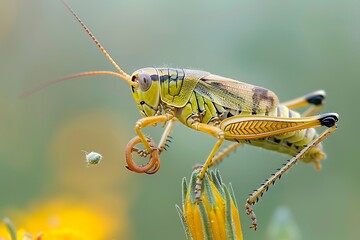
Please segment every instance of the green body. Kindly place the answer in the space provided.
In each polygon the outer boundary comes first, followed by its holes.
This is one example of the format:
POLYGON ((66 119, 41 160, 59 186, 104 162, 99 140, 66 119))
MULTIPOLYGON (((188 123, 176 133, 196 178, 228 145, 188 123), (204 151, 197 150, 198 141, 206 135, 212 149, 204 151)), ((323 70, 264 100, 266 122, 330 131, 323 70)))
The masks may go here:
MULTIPOLYGON (((225 139, 232 141, 238 141, 294 156, 310 143, 318 135, 313 127, 305 129, 264 138, 253 138, 250 140, 238 140, 232 131, 227 128, 227 122, 235 122, 245 117, 254 116, 270 116, 284 118, 299 118, 300 114, 280 104, 276 95, 267 89, 215 75, 203 71, 183 69, 161 68, 143 68, 133 73, 132 78, 133 80, 137 79, 140 84, 139 88, 132 87, 132 92, 136 103, 141 114, 146 117, 169 113, 175 116, 180 122, 189 127, 198 122, 216 126, 222 129, 225 133, 225 139), (144 86, 141 84, 145 82, 144 86)), ((322 146, 319 144, 308 152, 303 161, 317 163, 326 156, 322 151, 322 146)))

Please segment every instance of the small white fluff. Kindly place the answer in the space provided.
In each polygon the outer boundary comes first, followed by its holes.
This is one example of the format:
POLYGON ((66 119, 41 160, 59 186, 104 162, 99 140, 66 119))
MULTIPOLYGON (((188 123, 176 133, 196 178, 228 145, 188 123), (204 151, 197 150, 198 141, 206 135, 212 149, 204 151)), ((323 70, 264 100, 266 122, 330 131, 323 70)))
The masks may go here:
POLYGON ((96 152, 89 152, 82 150, 86 155, 85 154, 86 160, 86 162, 88 166, 93 165, 97 165, 102 160, 103 156, 100 154, 96 152))

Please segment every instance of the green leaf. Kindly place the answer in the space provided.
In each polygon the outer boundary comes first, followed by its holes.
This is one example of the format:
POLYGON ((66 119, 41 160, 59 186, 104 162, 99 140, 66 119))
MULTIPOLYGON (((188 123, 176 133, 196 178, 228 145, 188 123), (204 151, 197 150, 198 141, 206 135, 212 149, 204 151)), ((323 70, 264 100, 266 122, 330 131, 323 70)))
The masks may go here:
POLYGON ((181 220, 186 236, 187 240, 193 240, 193 237, 192 236, 189 228, 183 213, 178 205, 175 205, 177 211, 181 220))
POLYGON ((8 232, 9 230, 11 236, 11 240, 17 240, 17 236, 16 229, 14 225, 11 220, 5 217, 3 220, 3 221, 8 229, 8 232))
POLYGON ((224 184, 223 187, 225 194, 225 209, 226 231, 226 235, 227 239, 236 239, 235 231, 234 229, 234 225, 232 217, 231 204, 231 197, 228 190, 224 184))
POLYGON ((185 205, 186 193, 187 195, 188 188, 186 180, 186 179, 184 176, 182 183, 182 204, 183 208, 185 205))
POLYGON ((205 240, 213 240, 213 237, 211 229, 210 221, 207 213, 206 210, 205 206, 203 202, 201 202, 200 201, 199 206, 202 222, 203 228, 205 240))
POLYGON ((203 180, 203 185, 204 189, 203 193, 207 196, 202 196, 210 201, 209 202, 209 203, 211 207, 214 207, 216 205, 216 201, 215 196, 212 189, 210 180, 208 176, 206 174, 203 180))
POLYGON ((234 192, 233 188, 231 183, 229 183, 228 189, 229 187, 229 192, 236 207, 238 210, 238 207, 234 192))

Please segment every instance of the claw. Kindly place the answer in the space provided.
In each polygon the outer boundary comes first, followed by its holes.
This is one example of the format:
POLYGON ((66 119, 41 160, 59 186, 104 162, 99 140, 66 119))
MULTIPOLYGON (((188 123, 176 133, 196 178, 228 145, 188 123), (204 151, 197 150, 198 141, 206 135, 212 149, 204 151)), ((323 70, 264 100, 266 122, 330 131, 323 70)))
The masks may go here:
POLYGON ((200 169, 204 166, 201 164, 196 164, 195 167, 194 165, 192 169, 195 170, 200 169))
POLYGON ((252 204, 248 203, 247 202, 245 206, 246 210, 246 214, 249 215, 252 220, 252 225, 248 228, 255 230, 256 232, 257 228, 257 221, 256 216, 252 207, 252 204))
POLYGON ((146 174, 150 174, 150 175, 155 173, 159 170, 160 166, 160 160, 159 162, 160 158, 159 160, 155 162, 153 169, 145 172, 146 174))
POLYGON ((152 174, 156 173, 159 169, 160 168, 159 155, 159 150, 156 145, 154 141, 150 138, 147 138, 147 140, 150 144, 152 150, 149 154, 146 150, 141 150, 135 147, 136 144, 142 143, 140 138, 141 137, 137 136, 132 139, 131 139, 127 145, 126 150, 126 160, 127 164, 126 168, 132 171, 139 173, 143 173, 152 174), (145 157, 150 154, 150 158, 148 162, 146 164, 140 165, 136 164, 132 157, 132 152, 135 152, 142 157, 145 157))

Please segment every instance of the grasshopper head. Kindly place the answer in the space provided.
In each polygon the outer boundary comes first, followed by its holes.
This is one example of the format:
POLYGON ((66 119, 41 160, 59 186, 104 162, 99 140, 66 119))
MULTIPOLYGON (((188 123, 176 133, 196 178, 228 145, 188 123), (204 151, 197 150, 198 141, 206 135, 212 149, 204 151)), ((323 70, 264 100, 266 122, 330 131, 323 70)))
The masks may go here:
POLYGON ((132 93, 135 101, 140 112, 144 116, 151 116, 155 115, 159 108, 160 96, 160 89, 159 76, 155 68, 145 68, 135 71, 132 75, 130 80, 135 83, 131 87, 132 93))

